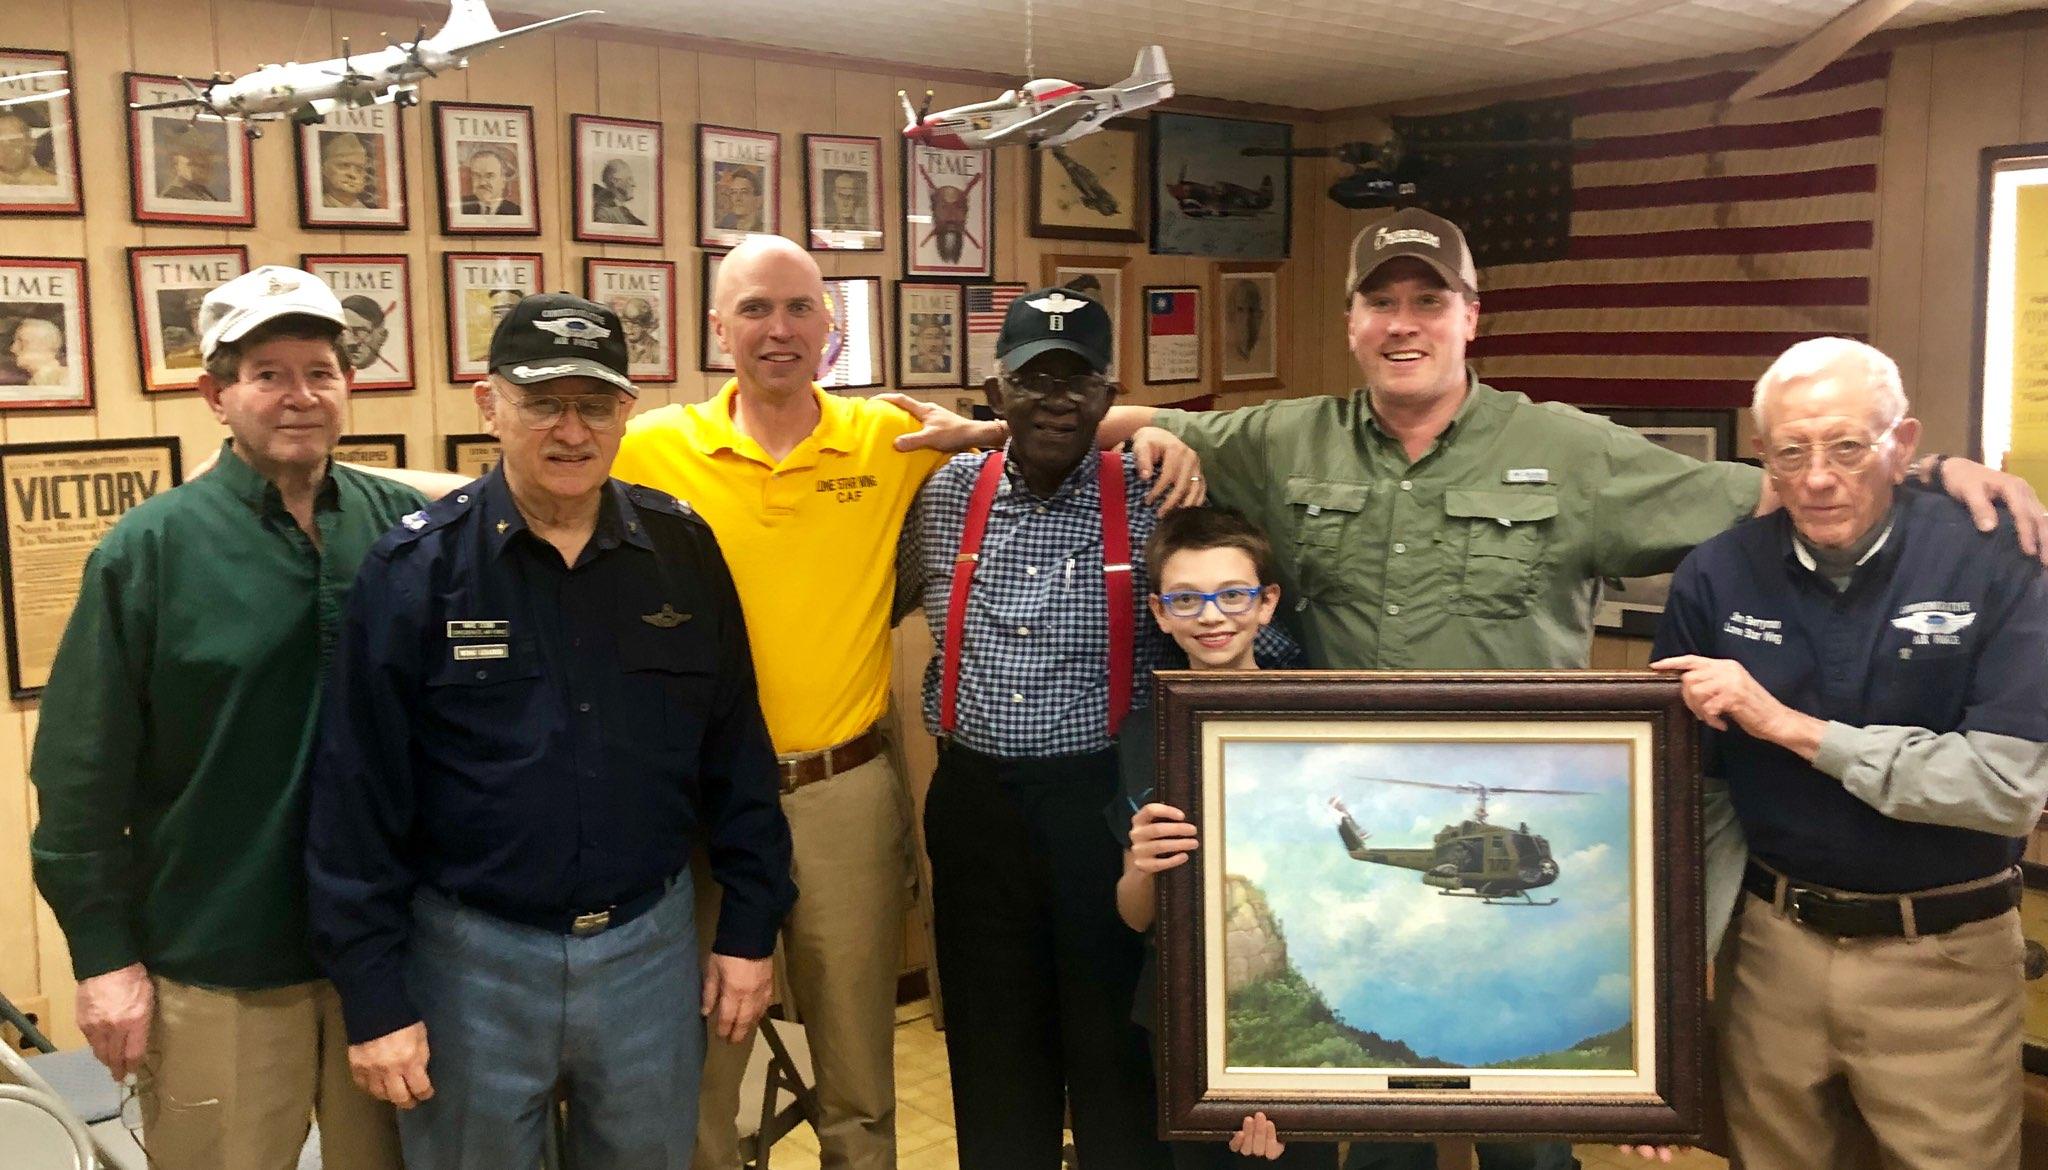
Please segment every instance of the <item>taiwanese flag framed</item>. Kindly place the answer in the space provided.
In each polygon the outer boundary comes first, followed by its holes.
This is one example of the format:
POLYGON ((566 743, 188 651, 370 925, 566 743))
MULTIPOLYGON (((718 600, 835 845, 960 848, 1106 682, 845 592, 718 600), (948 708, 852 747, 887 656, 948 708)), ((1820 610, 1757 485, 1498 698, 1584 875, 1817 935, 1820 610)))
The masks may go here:
POLYGON ((1202 290, 1195 286, 1147 286, 1143 289, 1145 306, 1143 338, 1144 383, 1156 385, 1198 382, 1203 378, 1202 290))

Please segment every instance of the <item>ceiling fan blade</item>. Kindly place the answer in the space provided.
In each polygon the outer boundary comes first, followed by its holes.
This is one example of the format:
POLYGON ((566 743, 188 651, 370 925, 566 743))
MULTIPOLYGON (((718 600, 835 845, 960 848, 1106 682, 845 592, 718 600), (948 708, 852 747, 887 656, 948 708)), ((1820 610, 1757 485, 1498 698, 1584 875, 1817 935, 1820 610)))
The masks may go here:
POLYGON ((1911 5, 1915 0, 1858 0, 1849 7, 1759 71, 1733 93, 1731 101, 1745 101, 1797 85, 1813 77, 1911 5))
POLYGON ((1545 26, 1518 34, 1504 42, 1505 47, 1515 47, 1542 42, 1592 31, 1635 18, 1656 13, 1688 2, 1688 0, 1634 0, 1636 2, 1603 6, 1603 10, 1578 20, 1545 26))

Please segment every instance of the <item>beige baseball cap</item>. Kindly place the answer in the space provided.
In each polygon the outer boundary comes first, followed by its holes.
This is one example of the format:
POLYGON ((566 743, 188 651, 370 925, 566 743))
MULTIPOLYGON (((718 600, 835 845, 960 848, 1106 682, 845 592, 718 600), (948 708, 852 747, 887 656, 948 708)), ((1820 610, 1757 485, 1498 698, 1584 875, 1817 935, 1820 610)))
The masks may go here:
POLYGON ((1385 261, 1404 256, 1423 260, 1439 273, 1448 286, 1468 297, 1478 296, 1476 271, 1469 247, 1460 229, 1449 221, 1420 208, 1404 208, 1359 232, 1352 242, 1349 270, 1343 292, 1347 300, 1385 261))
POLYGON ((332 289, 323 280, 302 270, 266 264, 211 290, 202 301, 199 317, 201 356, 209 361, 218 347, 238 340, 260 325, 286 315, 309 316, 344 326, 346 322, 341 304, 332 289))

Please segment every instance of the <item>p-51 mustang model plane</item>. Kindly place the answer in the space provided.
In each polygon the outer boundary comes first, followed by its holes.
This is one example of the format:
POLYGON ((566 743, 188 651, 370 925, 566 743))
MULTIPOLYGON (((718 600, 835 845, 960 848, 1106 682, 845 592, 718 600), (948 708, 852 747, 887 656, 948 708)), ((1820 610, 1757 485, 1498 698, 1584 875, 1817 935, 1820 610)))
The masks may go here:
POLYGON ((1114 86, 1090 90, 1061 79, 1035 79, 992 100, 930 113, 931 93, 927 92, 923 109, 913 109, 906 93, 898 91, 907 120, 903 137, 936 148, 969 149, 1015 144, 1058 147, 1096 130, 1113 117, 1146 108, 1172 97, 1175 93, 1163 49, 1155 45, 1139 50, 1132 75, 1114 86))
POLYGON ((344 37, 342 57, 321 62, 270 64, 238 77, 218 73, 202 86, 182 77, 191 97, 130 105, 132 109, 192 108, 195 117, 248 121, 251 137, 260 135, 256 121, 289 117, 295 124, 317 123, 338 108, 390 103, 417 105, 417 82, 451 68, 467 68, 470 55, 513 37, 597 14, 602 10, 586 10, 501 31, 496 27, 484 0, 453 0, 446 22, 431 38, 420 28, 412 42, 392 45, 362 58, 352 58, 344 37))

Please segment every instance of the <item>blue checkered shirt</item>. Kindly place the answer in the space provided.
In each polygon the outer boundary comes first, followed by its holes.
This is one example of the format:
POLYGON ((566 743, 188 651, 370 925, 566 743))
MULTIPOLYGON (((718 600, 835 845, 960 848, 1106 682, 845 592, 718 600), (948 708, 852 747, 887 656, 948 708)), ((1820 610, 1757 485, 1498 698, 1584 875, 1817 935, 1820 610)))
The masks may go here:
MULTIPOLYGON (((967 603, 954 737, 964 748, 1008 758, 1073 755, 1107 749, 1113 742, 1107 730, 1109 641, 1097 458, 1084 459, 1048 498, 1035 497, 1011 460, 993 503, 967 603)), ((926 730, 939 735, 939 703, 952 572, 973 488, 987 454, 957 455, 928 479, 909 514, 898 547, 897 614, 922 606, 937 649, 924 671, 923 712, 926 730)), ((1148 488, 1128 452, 1122 456, 1133 568, 1133 711, 1149 704, 1154 669, 1184 664, 1174 644, 1158 628, 1145 604, 1149 581, 1142 551, 1157 522, 1157 509, 1143 498, 1148 488)), ((1292 642, 1269 627, 1259 644, 1261 662, 1295 651, 1292 642)))

